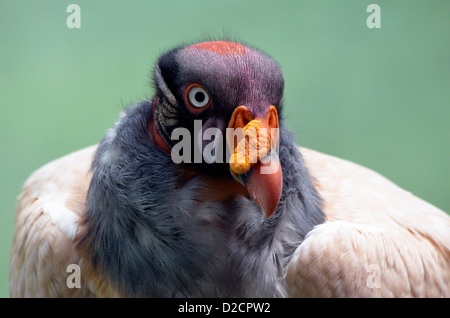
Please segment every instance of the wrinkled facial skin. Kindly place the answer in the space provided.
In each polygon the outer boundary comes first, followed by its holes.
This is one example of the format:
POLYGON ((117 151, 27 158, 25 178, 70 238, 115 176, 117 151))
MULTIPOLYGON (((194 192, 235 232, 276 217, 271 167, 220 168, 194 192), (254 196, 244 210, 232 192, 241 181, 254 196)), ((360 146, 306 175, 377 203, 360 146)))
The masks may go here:
MULTIPOLYGON (((263 117, 271 105, 275 106, 279 115, 281 115, 284 81, 280 66, 270 57, 254 49, 235 43, 231 43, 224 47, 207 42, 174 50, 167 53, 160 58, 156 72, 156 85, 158 104, 155 117, 161 136, 170 147, 177 143, 171 138, 174 128, 184 127, 193 132, 194 128, 194 120, 202 120, 202 131, 191 137, 194 144, 203 143, 199 149, 203 149, 208 141, 204 141, 198 134, 202 134, 208 128, 213 127, 221 129, 223 135, 233 112, 238 106, 245 105, 254 117, 263 117), (194 83, 198 83, 205 89, 211 100, 211 104, 205 109, 194 113, 189 109, 186 99, 186 90, 194 83)), ((225 145, 221 145, 224 155, 226 151, 225 145)), ((193 151, 197 151, 199 147, 193 147, 193 151)), ((227 157, 223 156, 223 163, 227 157)))

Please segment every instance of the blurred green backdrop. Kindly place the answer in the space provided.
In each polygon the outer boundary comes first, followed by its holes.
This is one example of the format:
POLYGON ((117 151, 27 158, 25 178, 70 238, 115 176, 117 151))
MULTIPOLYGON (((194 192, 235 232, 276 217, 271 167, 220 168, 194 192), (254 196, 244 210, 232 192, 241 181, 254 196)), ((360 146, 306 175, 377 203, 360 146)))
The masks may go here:
POLYGON ((107 1, 62 0, 18 1, 0 0, 0 201, 3 205, 0 215, 0 296, 8 297, 9 250, 13 233, 14 208, 21 186, 31 172, 50 160, 99 141, 127 104, 151 97, 152 91, 149 82, 150 73, 158 54, 178 43, 199 39, 206 34, 215 36, 232 35, 266 51, 282 65, 286 81, 285 102, 287 123, 295 133, 299 144, 365 165, 383 174, 399 185, 446 211, 450 211, 449 188, 450 132, 449 128, 450 108, 450 1, 375 1, 381 8, 381 29, 369 29, 366 24, 367 6, 374 1, 317 1, 211 0, 107 1), (81 29, 68 29, 66 25, 66 8, 71 2, 81 6, 81 29))

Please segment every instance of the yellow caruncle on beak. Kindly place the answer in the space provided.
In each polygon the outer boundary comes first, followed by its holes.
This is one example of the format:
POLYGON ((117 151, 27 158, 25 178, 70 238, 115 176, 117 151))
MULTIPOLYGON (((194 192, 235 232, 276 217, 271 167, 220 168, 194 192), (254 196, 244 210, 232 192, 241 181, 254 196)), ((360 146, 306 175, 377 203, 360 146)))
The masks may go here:
POLYGON ((234 152, 231 156, 229 161, 231 170, 238 174, 243 174, 248 172, 252 166, 269 153, 271 147, 270 138, 267 127, 262 128, 262 122, 258 119, 254 119, 247 124, 243 129, 243 135, 234 150, 234 152))
POLYGON ((277 110, 274 106, 270 106, 265 116, 255 118, 245 106, 239 106, 234 111, 228 126, 227 135, 227 141, 229 148, 232 153, 229 159, 230 171, 233 178, 244 186, 254 201, 261 206, 264 218, 270 217, 277 208, 281 195, 283 181, 281 167, 278 157, 275 151, 270 151, 277 149, 278 143, 278 130, 279 126, 277 110))

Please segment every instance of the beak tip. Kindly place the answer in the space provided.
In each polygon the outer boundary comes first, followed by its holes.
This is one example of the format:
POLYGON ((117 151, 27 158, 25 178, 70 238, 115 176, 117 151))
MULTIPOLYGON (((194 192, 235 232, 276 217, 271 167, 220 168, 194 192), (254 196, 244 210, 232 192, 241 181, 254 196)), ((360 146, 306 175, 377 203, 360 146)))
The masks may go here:
POLYGON ((273 198, 272 199, 270 202, 266 202, 262 204, 261 205, 262 210, 264 219, 266 219, 273 215, 277 208, 280 200, 280 196, 277 196, 273 198))
POLYGON ((276 209, 276 205, 275 207, 271 207, 260 200, 253 190, 250 189, 250 187, 248 187, 249 189, 248 191, 253 200, 261 207, 263 218, 266 219, 272 215, 276 209))
POLYGON ((258 162, 246 175, 239 175, 241 182, 246 188, 252 198, 261 208, 264 219, 269 218, 276 210, 281 199, 282 187, 282 176, 281 169, 277 169, 276 173, 270 174, 261 174, 261 167, 265 164, 258 162))
POLYGON ((273 213, 275 211, 271 212, 267 211, 263 209, 263 218, 266 219, 270 217, 273 213))

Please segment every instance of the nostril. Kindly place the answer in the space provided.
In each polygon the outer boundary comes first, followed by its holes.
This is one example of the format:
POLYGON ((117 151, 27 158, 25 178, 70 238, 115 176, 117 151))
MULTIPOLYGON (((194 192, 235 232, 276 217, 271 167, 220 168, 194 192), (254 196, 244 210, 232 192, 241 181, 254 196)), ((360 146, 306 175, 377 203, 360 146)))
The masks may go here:
POLYGON ((230 128, 234 128, 235 129, 239 128, 243 128, 250 122, 254 119, 250 112, 246 107, 247 106, 238 106, 240 107, 236 108, 233 114, 232 119, 230 123, 230 128))
POLYGON ((244 123, 244 127, 248 125, 253 119, 254 121, 254 117, 249 113, 251 112, 248 111, 244 113, 244 119, 243 117, 244 123))
POLYGON ((246 127, 250 122, 252 119, 247 118, 243 117, 242 117, 237 120, 237 125, 235 126, 236 130, 238 128, 242 128, 242 129, 246 127))

